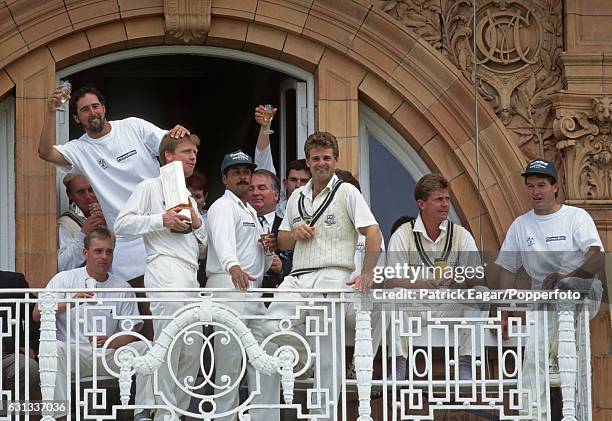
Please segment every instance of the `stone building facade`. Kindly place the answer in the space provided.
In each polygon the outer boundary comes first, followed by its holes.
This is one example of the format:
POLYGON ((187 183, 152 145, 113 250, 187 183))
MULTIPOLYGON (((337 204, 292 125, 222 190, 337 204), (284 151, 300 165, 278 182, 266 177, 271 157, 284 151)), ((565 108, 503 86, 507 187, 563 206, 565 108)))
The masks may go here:
MULTIPOLYGON (((459 218, 490 251, 499 248, 510 222, 529 207, 520 174, 527 160, 540 155, 555 161, 561 170, 564 202, 586 208, 594 218, 607 250, 612 249, 612 1, 600 0, 477 0, 476 5, 464 0, 38 0, 6 0, 0 7, 0 98, 14 98, 14 207, 15 269, 24 272, 34 287, 44 285, 56 269, 56 170, 37 156, 38 137, 43 123, 45 99, 56 82, 56 73, 70 66, 110 54, 157 46, 214 47, 253 54, 295 66, 313 75, 315 84, 314 113, 316 129, 332 131, 341 141, 341 167, 360 173, 359 104, 364 103, 393 128, 430 168, 446 175, 451 181, 454 202, 459 218)), ((593 320, 594 420, 609 420, 612 416, 612 339, 609 310, 593 320)))

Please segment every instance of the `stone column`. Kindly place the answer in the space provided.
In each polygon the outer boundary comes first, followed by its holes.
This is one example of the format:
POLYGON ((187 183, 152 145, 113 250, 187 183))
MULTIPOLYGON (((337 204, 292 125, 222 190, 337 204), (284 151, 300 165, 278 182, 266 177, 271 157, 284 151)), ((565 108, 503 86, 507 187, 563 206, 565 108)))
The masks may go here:
POLYGON ((44 287, 49 279, 56 273, 56 195, 55 168, 38 157, 38 141, 44 119, 47 97, 53 89, 55 77, 55 63, 47 47, 42 47, 7 65, 5 70, 15 84, 16 104, 15 121, 15 172, 16 256, 16 270, 24 273, 31 287, 44 287))
MULTIPOLYGON (((578 206, 587 210, 593 218, 608 254, 612 244, 612 97, 612 3, 604 0, 564 0, 564 23, 565 50, 561 56, 567 89, 553 96, 552 101, 555 112, 553 128, 556 147, 561 153, 565 176, 563 181, 567 204, 578 206)), ((612 375, 612 359, 611 320, 609 307, 604 304, 598 316, 591 321, 591 332, 598 332, 591 336, 593 411, 593 420, 608 420, 612 415, 612 396, 609 392, 609 380, 612 375)), ((608 296, 612 290, 612 259, 607 257, 607 267, 608 296)), ((610 297, 604 297, 604 303, 610 303, 610 297)))
POLYGON ((327 49, 322 57, 316 72, 317 100, 317 130, 329 132, 336 136, 339 144, 340 153, 338 167, 352 172, 355 177, 359 178, 359 134, 358 111, 358 87, 366 74, 365 70, 344 56, 327 49))

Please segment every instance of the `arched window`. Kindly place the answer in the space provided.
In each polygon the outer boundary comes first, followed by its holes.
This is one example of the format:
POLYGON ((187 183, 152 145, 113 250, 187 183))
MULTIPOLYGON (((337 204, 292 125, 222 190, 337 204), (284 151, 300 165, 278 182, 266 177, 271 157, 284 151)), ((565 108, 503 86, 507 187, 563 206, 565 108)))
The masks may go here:
MULTIPOLYGON (((414 188, 417 180, 427 173, 431 172, 426 164, 408 142, 404 138, 373 110, 361 102, 359 108, 360 136, 360 182, 363 193, 380 225, 385 240, 388 244, 392 225, 399 217, 407 215, 418 216, 418 209, 414 200, 414 188)), ((454 221, 459 221, 456 215, 452 209, 449 218, 454 221)))

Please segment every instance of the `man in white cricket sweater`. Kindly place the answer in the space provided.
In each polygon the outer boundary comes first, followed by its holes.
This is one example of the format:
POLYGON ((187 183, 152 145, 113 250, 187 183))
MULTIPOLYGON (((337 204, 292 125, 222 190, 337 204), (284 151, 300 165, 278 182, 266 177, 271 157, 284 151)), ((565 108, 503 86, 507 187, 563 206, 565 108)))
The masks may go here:
MULTIPOLYGON (((226 188, 224 195, 214 202, 209 210, 207 227, 209 242, 206 271, 208 278, 206 288, 233 288, 242 291, 244 296, 237 292, 226 293, 214 292, 214 296, 239 300, 243 297, 249 298, 260 297, 261 293, 246 293, 250 287, 261 288, 264 274, 271 266, 273 256, 266 256, 260 237, 264 232, 259 222, 256 211, 247 201, 250 187, 252 172, 255 168, 250 156, 241 151, 226 154, 221 165, 222 180, 226 188)), ((235 338, 229 334, 229 342, 222 333, 226 329, 215 329, 219 331, 214 340, 216 384, 220 385, 237 382, 240 376, 243 362, 241 349, 235 338)), ((249 391, 249 404, 279 404, 279 375, 268 376, 257 373, 252 365, 248 364, 246 371, 249 391), (259 389, 257 380, 259 375, 259 389)), ((218 394, 225 392, 222 396, 215 397, 216 415, 230 412, 239 406, 239 391, 237 386, 230 390, 214 390, 218 394)), ((227 301, 223 303, 239 315, 262 316, 266 311, 264 303, 256 301, 227 301)), ((280 414, 278 408, 250 409, 249 414, 254 421, 272 421, 279 420, 280 414)), ((261 331, 262 319, 242 319, 260 344, 263 337, 261 331)), ((215 419, 225 421, 237 420, 237 411, 232 414, 215 419)), ((265 348, 270 355, 275 349, 272 343, 265 348)), ((265 247, 272 246, 266 242, 265 247)))
MULTIPOLYGON (((336 289, 351 285, 361 292, 365 292, 371 284, 373 269, 380 251, 382 237, 378 224, 363 197, 355 187, 348 183, 342 183, 334 173, 339 155, 337 139, 329 132, 316 132, 308 137, 304 147, 307 163, 313 178, 304 186, 295 190, 288 202, 284 219, 279 231, 278 242, 282 250, 294 250, 292 271, 279 287, 274 301, 270 306, 266 315, 272 319, 265 322, 264 331, 267 336, 280 330, 279 319, 291 319, 296 313, 296 304, 286 301, 296 296, 291 291, 297 289, 336 289), (355 267, 354 260, 358 233, 364 234, 366 255, 362 275, 349 279, 355 267)), ((314 402, 310 412, 322 415, 319 419, 332 418, 338 407, 329 401, 337 403, 340 390, 334 388, 334 375, 339 385, 342 370, 340 354, 345 351, 337 345, 335 358, 331 358, 335 336, 336 345, 341 344, 339 328, 333 331, 327 320, 320 320, 319 330, 328 329, 329 334, 320 336, 321 352, 314 363, 316 370, 316 386, 322 390, 313 397, 314 402)), ((287 335, 275 337, 277 344, 287 344, 296 348, 300 354, 300 362, 306 362, 306 352, 302 343, 287 335)), ((298 312, 299 320, 292 320, 292 329, 303 330, 306 314, 298 312)))
MULTIPOLYGON (((190 219, 178 213, 181 209, 175 208, 166 211, 163 188, 161 177, 146 180, 139 184, 117 217, 114 228, 117 233, 126 235, 143 236, 147 255, 147 264, 144 276, 144 285, 148 288, 199 288, 197 279, 199 243, 207 243, 206 231, 194 199, 190 196, 190 219)), ((181 409, 188 409, 191 396, 178 387, 172 376, 173 374, 181 385, 190 377, 196 378, 198 371, 202 340, 197 334, 189 334, 194 343, 188 344, 181 339, 176 341, 172 350, 166 357, 170 362, 171 373, 168 368, 168 364, 164 361, 158 372, 158 389, 155 396, 161 403, 181 409)), ((162 166, 178 160, 182 163, 184 176, 189 177, 194 171, 197 153, 200 140, 195 134, 189 134, 176 139, 168 134, 163 137, 159 147, 159 155, 162 166)), ((165 316, 166 319, 153 319, 154 339, 157 340, 166 326, 170 322, 169 317, 185 305, 184 298, 189 297, 187 292, 147 292, 147 296, 152 299, 150 310, 154 316, 165 316), (154 301, 174 297, 177 301, 154 301)), ((155 416, 155 420, 162 420, 167 411, 157 410, 155 416)))
MULTIPOLYGON (((387 256, 387 267, 400 267, 406 265, 422 270, 419 278, 398 278, 386 280, 385 288, 467 288, 484 289, 484 276, 462 276, 466 268, 474 268, 468 273, 474 273, 478 267, 482 268, 478 251, 474 238, 465 228, 448 220, 450 205, 449 181, 440 174, 426 174, 416 183, 414 194, 419 211, 417 218, 400 226, 390 238, 387 256), (453 273, 461 273, 460 277, 451 277, 453 273)), ((429 312, 433 318, 457 317, 483 318, 488 316, 489 307, 486 303, 466 305, 454 302, 444 302, 430 309, 417 312, 425 321, 429 312)), ((459 335, 458 360, 459 379, 468 380, 473 378, 472 353, 480 350, 478 337, 476 333, 476 349, 472 350, 470 333, 462 329, 459 335)), ((397 380, 405 380, 406 364, 409 350, 407 338, 400 336, 399 330, 396 335, 397 340, 395 344, 396 364, 395 376, 397 380)), ((405 327, 409 322, 409 317, 413 317, 415 313, 403 312, 405 327)))

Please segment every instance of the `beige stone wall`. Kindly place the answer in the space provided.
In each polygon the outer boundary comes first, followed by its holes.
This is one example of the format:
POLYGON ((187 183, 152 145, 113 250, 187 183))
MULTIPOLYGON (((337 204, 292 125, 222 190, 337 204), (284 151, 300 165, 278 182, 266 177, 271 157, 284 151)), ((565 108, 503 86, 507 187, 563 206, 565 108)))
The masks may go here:
MULTIPOLYGON (((317 88, 316 116, 319 129, 332 130, 341 141, 341 165, 358 173, 358 140, 357 101, 362 100, 379 112, 405 137, 432 168, 448 175, 451 180, 459 213, 478 238, 481 218, 485 248, 498 248, 508 224, 526 207, 519 174, 523 163, 519 150, 509 141, 507 132, 484 101, 478 100, 482 144, 481 192, 482 206, 478 206, 473 120, 474 101, 471 87, 456 68, 404 26, 380 10, 360 1, 303 3, 299 1, 216 1, 193 20, 178 20, 187 0, 167 3, 149 0, 119 2, 94 0, 71 3, 14 1, 3 7, 5 26, 0 35, 0 63, 6 67, 0 75, 0 96, 12 91, 23 92, 28 72, 38 72, 40 84, 35 95, 41 99, 49 91, 56 70, 91 57, 128 48, 150 45, 195 43, 244 50, 295 64, 316 74, 317 88), (185 21, 185 27, 175 24, 185 21)), ((41 208, 32 206, 32 195, 52 194, 53 168, 39 160, 35 153, 35 145, 42 121, 39 110, 18 106, 18 126, 28 130, 16 145, 17 184, 26 185, 34 175, 45 174, 48 184, 35 184, 33 190, 18 190, 17 211, 19 218, 31 211, 44 214, 45 225, 18 224, 18 270, 24 271, 34 285, 43 285, 54 272, 54 197, 49 197, 41 208), (45 258, 35 264, 31 259, 34 251, 45 258), (40 245, 40 233, 45 233, 47 241, 40 245), (30 144, 22 143, 25 135, 30 144)), ((35 107, 42 111, 40 99, 35 107)))
MULTIPOLYGON (((563 7, 559 1, 507 2, 525 17, 528 10, 532 12, 514 52, 518 61, 507 61, 495 51, 479 44, 478 95, 475 102, 471 69, 472 55, 469 34, 471 10, 457 0, 342 1, 264 0, 167 1, 163 0, 9 0, 0 5, 0 96, 16 94, 16 157, 17 266, 35 286, 43 286, 55 271, 55 168, 38 159, 36 151, 44 107, 44 98, 51 90, 56 70, 108 52, 153 45, 184 44, 216 46, 252 52, 299 66, 316 75, 316 128, 336 133, 341 145, 340 165, 359 174, 358 101, 363 101, 389 122, 433 169, 443 173, 451 180, 454 199, 462 219, 478 239, 481 222, 485 249, 497 249, 511 221, 528 208, 520 173, 527 159, 544 154, 563 167, 565 198, 588 209, 594 217, 607 248, 612 248, 612 208, 605 176, 610 169, 602 155, 596 155, 595 140, 610 149, 609 95, 612 88, 612 3, 608 0, 565 0, 563 7), (478 109, 481 168, 477 175, 474 118, 475 105, 478 109), (577 128, 568 130, 567 118, 577 128), (478 186, 482 194, 478 205, 478 186)), ((609 384, 610 319, 597 318, 593 342, 595 378, 595 419, 609 419, 612 412, 609 384)), ((506 12, 497 1, 480 0, 476 33, 479 37, 490 26, 502 23, 506 12)))

